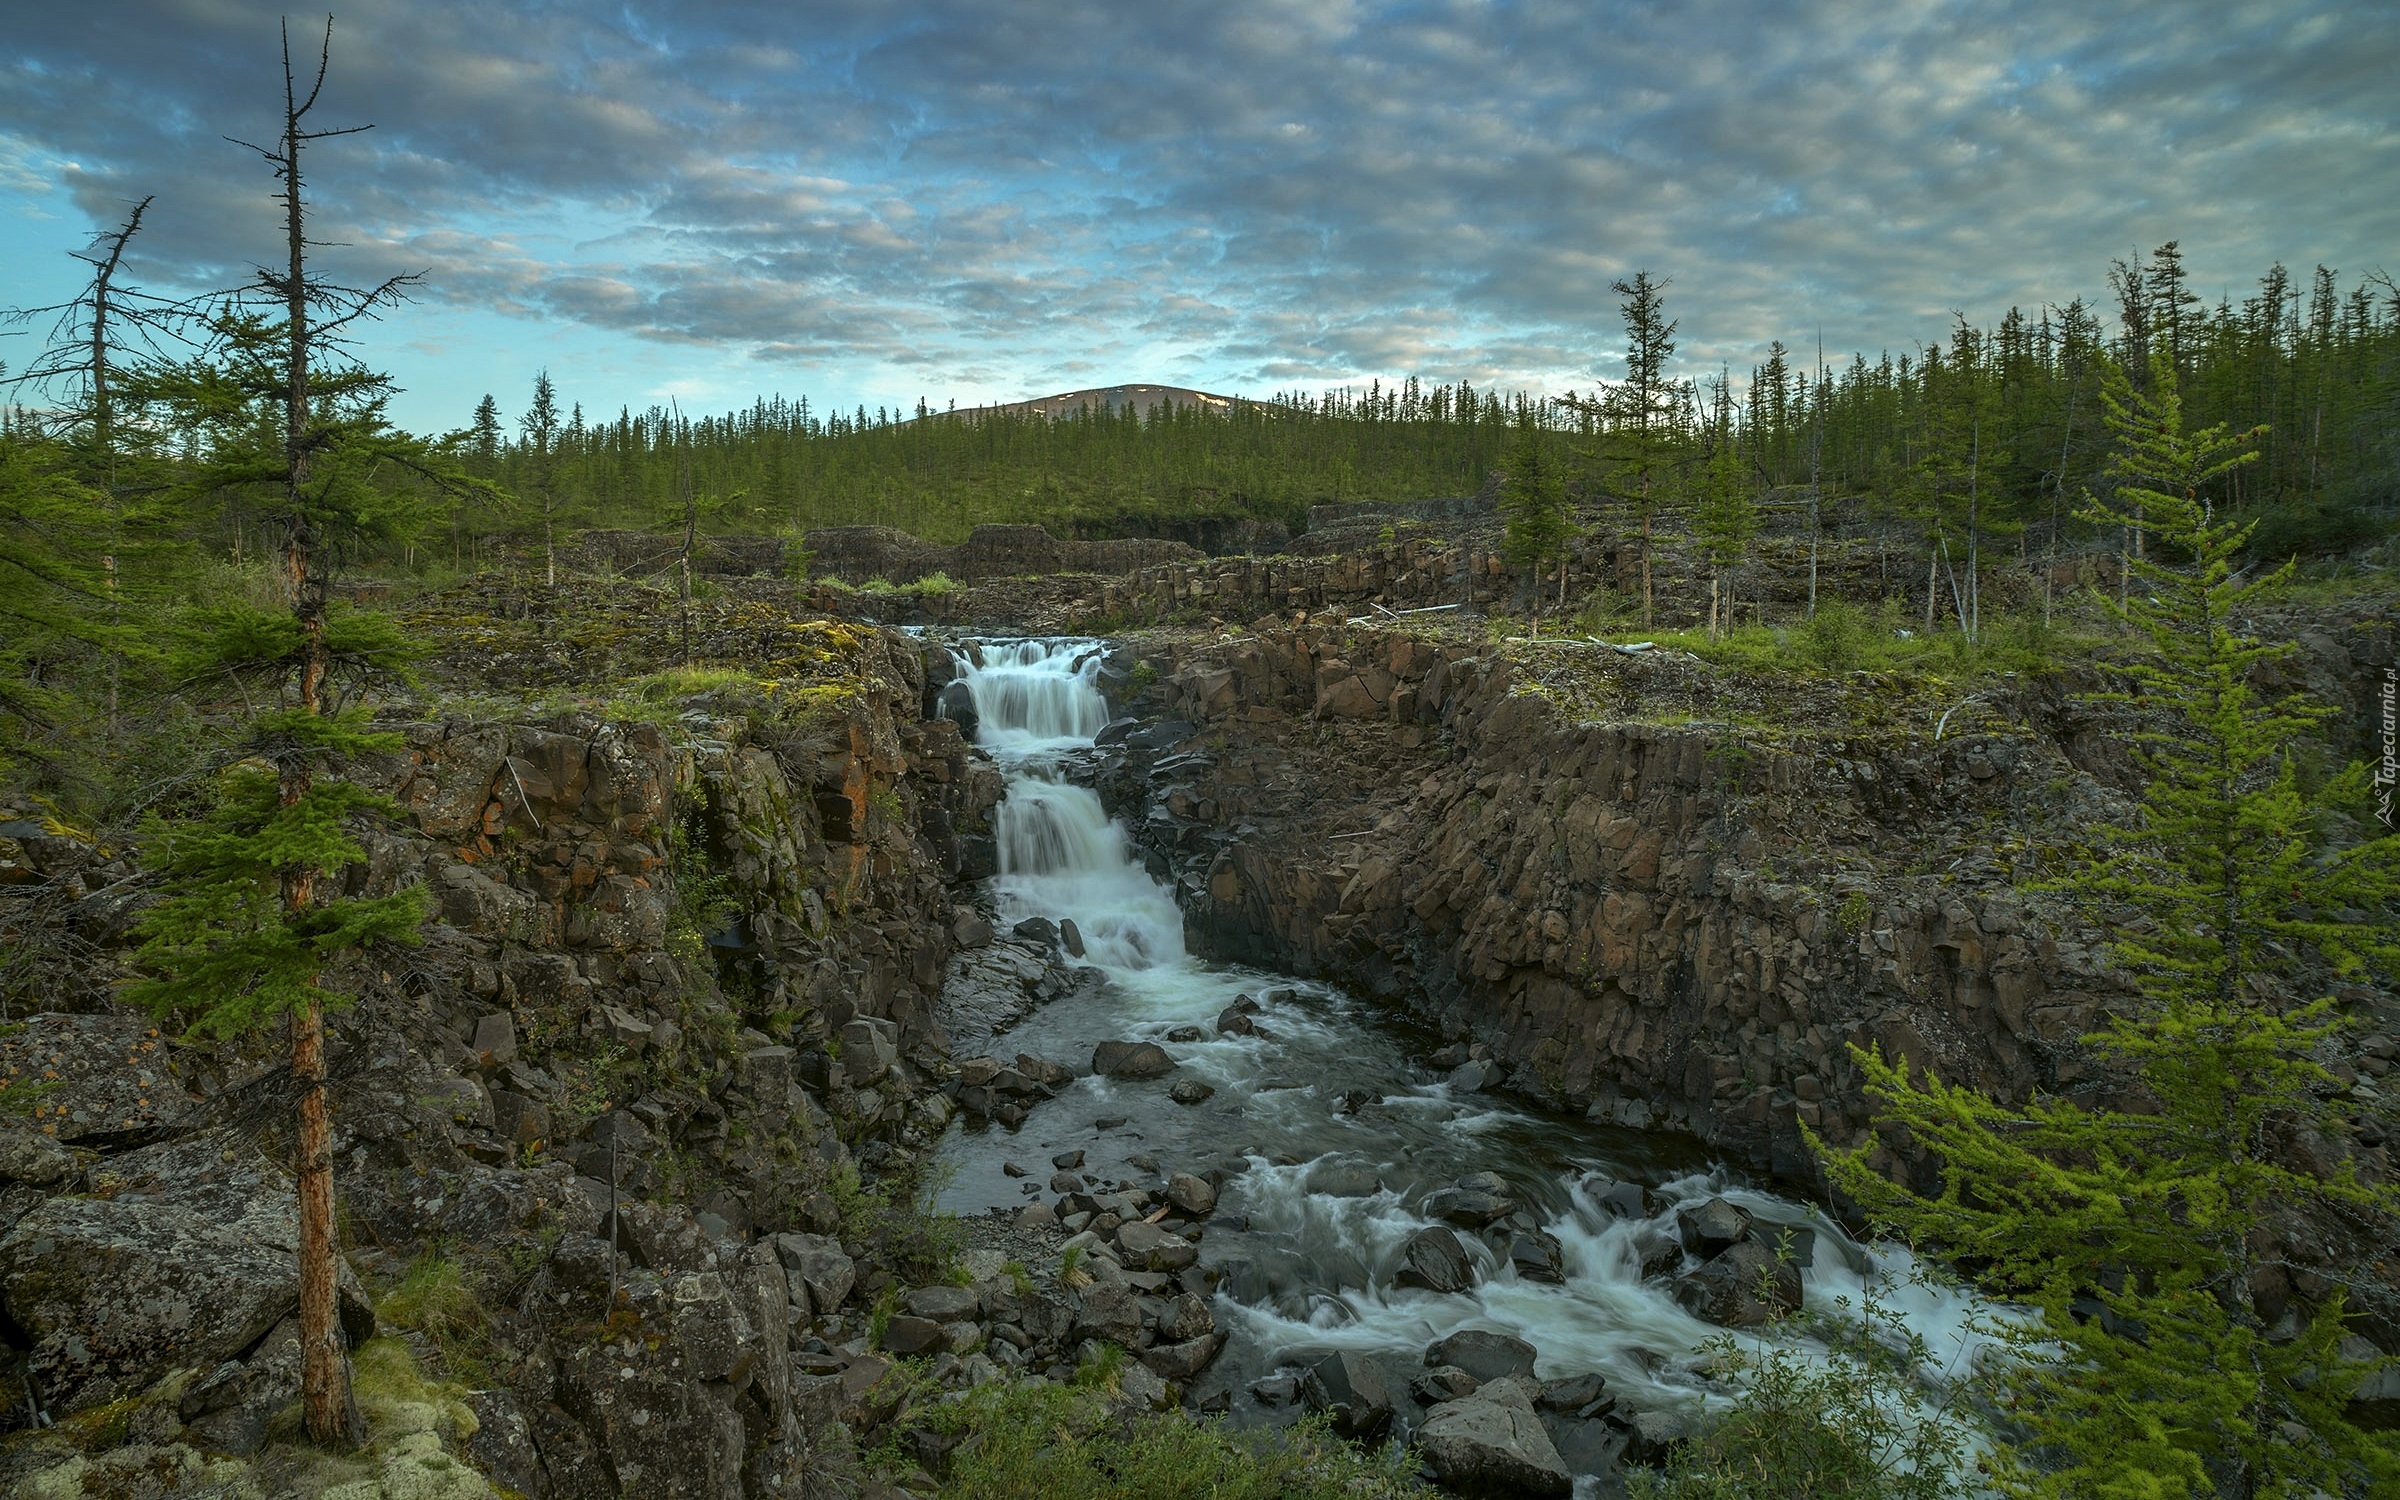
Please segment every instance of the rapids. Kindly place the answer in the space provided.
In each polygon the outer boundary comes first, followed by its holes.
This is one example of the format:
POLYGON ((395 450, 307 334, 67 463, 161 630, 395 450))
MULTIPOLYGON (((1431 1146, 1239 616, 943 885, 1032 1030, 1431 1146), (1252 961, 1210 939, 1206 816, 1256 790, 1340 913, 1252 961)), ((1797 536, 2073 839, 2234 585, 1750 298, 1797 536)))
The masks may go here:
POLYGON ((996 818, 1001 871, 990 887, 1003 928, 1027 917, 1072 918, 1105 981, 1050 1004, 990 1045, 1082 1065, 1100 1039, 1155 1040, 1214 1095, 1195 1107, 1170 1102, 1166 1083, 1083 1077, 1035 1109, 1018 1130, 954 1126, 942 1145, 942 1207, 968 1214, 1021 1206, 1026 1187, 1001 1169, 1010 1161, 1046 1179, 1053 1152, 1086 1150, 1086 1178, 1155 1180, 1162 1171, 1230 1170, 1202 1245, 1203 1263, 1223 1270, 1216 1313, 1232 1344, 1199 1387, 1234 1391, 1236 1417, 1260 1415, 1242 1387, 1296 1350, 1353 1349, 1413 1365, 1428 1342, 1468 1325, 1511 1332, 1535 1345, 1543 1378, 1595 1371, 1635 1406, 1684 1406, 1722 1398, 1695 1349, 1722 1331, 1682 1310, 1664 1282, 1640 1277, 1641 1242, 1672 1230, 1676 1206, 1719 1193, 1763 1219, 1815 1230, 1815 1261, 1803 1271, 1805 1305, 1826 1313, 1857 1306, 1867 1287, 1931 1345, 1934 1375, 1977 1354, 1974 1298, 1917 1284, 1905 1251, 1856 1242, 1818 1208, 1763 1192, 1707 1161, 1692 1141, 1538 1112, 1510 1099, 1462 1090, 1419 1060, 1438 1040, 1331 987, 1193 958, 1172 891, 1151 875, 1095 794, 1067 777, 1110 713, 1097 681, 1101 643, 1064 640, 959 643, 985 747, 1002 767, 1010 788, 996 818), (1496 1172, 1561 1246, 1562 1281, 1531 1281, 1474 1234, 1460 1234, 1480 1274, 1473 1290, 1447 1295, 1396 1287, 1391 1280, 1405 1239, 1431 1221, 1417 1207, 1426 1193, 1478 1169, 1496 1172), (1595 1193, 1621 1180, 1646 1184, 1657 1212, 1649 1221, 1612 1217, 1595 1193), (1214 1018, 1241 994, 1263 1000, 1260 1036, 1217 1035, 1214 1018), (1169 1041, 1177 1027, 1200 1027, 1203 1040, 1169 1041))

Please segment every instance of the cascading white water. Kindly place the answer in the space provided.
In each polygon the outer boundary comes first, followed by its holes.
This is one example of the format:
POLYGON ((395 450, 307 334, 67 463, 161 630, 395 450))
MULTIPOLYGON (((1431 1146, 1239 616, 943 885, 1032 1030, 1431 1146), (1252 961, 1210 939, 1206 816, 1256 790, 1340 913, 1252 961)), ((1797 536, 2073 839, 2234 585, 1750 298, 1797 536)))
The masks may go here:
POLYGON ((979 715, 978 740, 1004 767, 1009 787, 994 821, 1001 873, 993 889, 1006 922, 1032 917, 1073 919, 1084 941, 1089 960, 1106 970, 1190 967, 1174 897, 1139 862, 1124 831, 1108 817, 1095 792, 1060 779, 1056 757, 1063 751, 1087 746, 1108 721, 1108 706, 1096 683, 1102 651, 1094 641, 1033 641, 967 644, 964 679, 979 715))

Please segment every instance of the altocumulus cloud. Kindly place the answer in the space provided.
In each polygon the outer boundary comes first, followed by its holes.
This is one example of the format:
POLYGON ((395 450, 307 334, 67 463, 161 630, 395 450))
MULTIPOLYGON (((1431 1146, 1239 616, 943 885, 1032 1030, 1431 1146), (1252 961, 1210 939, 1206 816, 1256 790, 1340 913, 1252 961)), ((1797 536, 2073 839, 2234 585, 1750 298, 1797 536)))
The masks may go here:
MULTIPOLYGON (((573 6, 376 0, 339 12, 330 110, 380 128, 317 153, 324 232, 353 276, 416 269, 467 345, 516 319, 746 373, 743 382, 1012 396, 1095 378, 1163 378, 1240 390, 1408 373, 1561 387, 1613 369, 1613 279, 1640 265, 1671 275, 1692 361, 1748 364, 1771 336, 1804 343, 1820 325, 1834 350, 1910 347, 1961 309, 1978 318, 2098 289, 2109 258, 2180 237, 2202 288, 2234 292, 2274 259, 2368 270, 2400 243, 2400 15, 2387 5, 1710 0, 1675 5, 1226 2, 1149 8, 1066 0, 573 6)), ((273 208, 258 164, 219 138, 272 133, 277 7, 238 0, 17 7, 0 76, 0 192, 59 198, 102 225, 143 192, 160 194, 143 266, 154 279, 220 284, 271 243, 273 208)))

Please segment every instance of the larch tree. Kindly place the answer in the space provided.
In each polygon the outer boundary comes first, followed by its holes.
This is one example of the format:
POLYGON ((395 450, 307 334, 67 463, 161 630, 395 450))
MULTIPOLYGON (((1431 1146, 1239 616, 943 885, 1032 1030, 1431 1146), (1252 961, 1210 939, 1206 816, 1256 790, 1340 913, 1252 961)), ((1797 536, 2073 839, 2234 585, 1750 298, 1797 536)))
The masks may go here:
POLYGON ((1992 1461, 2005 1492, 2048 1499, 2388 1495, 2400 1481, 2400 1436, 2356 1428, 2344 1403, 2373 1365, 2342 1356, 2347 1307, 2340 1287, 2310 1308, 2274 1305, 2273 1230, 2296 1214, 2325 1213, 2391 1239, 2400 1220, 2400 1190, 2298 1150, 2295 1143, 2336 1139, 2358 1105, 2315 1060, 2320 1046, 2348 1024, 2318 987, 2329 977, 2400 964, 2400 837, 2329 843, 2294 770, 2298 751, 2330 711, 2304 698, 2257 687, 2293 648, 2243 634, 2260 598, 2289 573, 2243 579, 2250 526, 2215 514, 2210 491, 2251 456, 2247 435, 2187 430, 2164 341, 2151 345, 2149 389, 2135 393, 2121 369, 2107 370, 2122 498, 2160 545, 2133 563, 2143 585, 2120 610, 2151 649, 2125 667, 2135 691, 2105 698, 2144 718, 2136 755, 2149 780, 2136 816, 2096 831, 2093 857, 2065 880, 2136 990, 2088 1041, 2119 1074, 2121 1104, 2094 1106, 2042 1096, 2018 1107, 1859 1052, 1882 1132, 1901 1134, 1939 1163, 1940 1187, 1922 1193, 1875 1170, 1872 1143, 1826 1157, 1832 1181, 1879 1225, 1931 1248, 2028 1312, 1998 1329, 2012 1356, 1996 1373, 2013 1439, 1992 1461))
POLYGON ((557 481, 558 450, 561 427, 555 390, 546 368, 536 374, 531 401, 519 424, 536 505, 542 518, 546 586, 556 586, 555 529, 560 499, 557 481))
POLYGON ((398 748, 398 736, 373 732, 347 684, 403 666, 410 652, 388 615, 332 607, 331 572, 344 546, 406 540, 427 514, 426 489, 466 482, 442 469, 429 446, 392 429, 383 415, 391 384, 349 353, 348 330, 400 300, 412 278, 396 277, 367 290, 342 287, 312 270, 302 153, 315 142, 361 130, 311 128, 330 62, 330 22, 311 81, 303 90, 285 32, 282 126, 273 145, 252 147, 272 166, 284 215, 284 255, 212 318, 210 349, 158 384, 161 401, 190 434, 199 455, 191 486, 196 494, 259 493, 280 540, 286 611, 235 606, 208 614, 186 660, 194 679, 241 677, 266 688, 271 706, 250 713, 243 755, 219 775, 215 809, 193 824, 153 824, 145 855, 163 877, 163 896, 144 917, 139 962, 148 974, 132 996, 202 1036, 236 1036, 279 1024, 287 1029, 297 1204, 303 1422, 312 1440, 340 1446, 359 1439, 336 1297, 338 1261, 325 1044, 325 1011, 343 998, 323 984, 327 970, 362 947, 412 938, 426 910, 419 888, 345 899, 326 877, 366 857, 350 825, 386 804, 340 775, 352 756, 398 748))

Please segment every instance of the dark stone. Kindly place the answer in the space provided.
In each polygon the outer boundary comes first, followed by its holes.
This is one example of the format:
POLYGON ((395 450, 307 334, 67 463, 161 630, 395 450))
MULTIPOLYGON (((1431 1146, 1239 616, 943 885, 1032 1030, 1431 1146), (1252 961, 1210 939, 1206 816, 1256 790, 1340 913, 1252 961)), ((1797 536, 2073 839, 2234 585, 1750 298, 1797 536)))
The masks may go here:
POLYGON ((1552 1284, 1564 1283, 1564 1270, 1562 1249, 1557 1239, 1545 1231, 1536 1230, 1512 1235, 1508 1258, 1522 1279, 1552 1284))
POLYGON ((1628 1182, 1611 1182, 1599 1179, 1589 1179, 1583 1188, 1587 1197, 1604 1212, 1615 1218, 1630 1219, 1647 1219, 1651 1213, 1648 1191, 1640 1184, 1628 1182))
POLYGON ((1813 1266, 1816 1232, 1807 1226, 1761 1221, 1753 1222, 1748 1237, 1751 1242, 1779 1257, 1788 1251, 1791 1264, 1802 1269, 1813 1266))
POLYGON ((1170 1086, 1169 1098, 1178 1105, 1193 1106, 1206 1102, 1216 1092, 1212 1086, 1194 1079, 1183 1079, 1170 1086))
POLYGON ((887 1352, 903 1356, 917 1355, 946 1346, 947 1336, 942 1324, 929 1318, 910 1315, 895 1315, 888 1319, 880 1346, 887 1352))
POLYGON ((1513 1376, 1531 1376, 1537 1355, 1534 1346, 1518 1338, 1492 1330, 1466 1328, 1428 1346, 1423 1361, 1429 1366, 1451 1365, 1465 1370, 1482 1383, 1513 1376))
POLYGON ((1443 1227, 1428 1227, 1413 1234, 1403 1248, 1402 1263, 1394 1275, 1394 1284, 1447 1294, 1464 1291, 1475 1284, 1474 1267, 1454 1231, 1443 1227))
POLYGON ((1099 1075, 1112 1078, 1151 1079, 1162 1077, 1173 1071, 1175 1064, 1172 1058, 1156 1043, 1117 1041, 1100 1042, 1093 1053, 1092 1070, 1099 1075))
POLYGON ((1676 1219, 1679 1236, 1685 1249, 1704 1258, 1714 1257, 1746 1239, 1749 1234, 1752 1220, 1748 1212, 1718 1196, 1699 1204, 1678 1209, 1676 1219))
POLYGON ((1412 1396, 1419 1404, 1430 1407, 1471 1394, 1481 1384, 1471 1374, 1457 1367, 1444 1365, 1422 1373, 1411 1380, 1409 1389, 1412 1396))
POLYGON ((1513 1212, 1517 1205, 1509 1198, 1477 1189, 1454 1187, 1437 1190, 1427 1195, 1420 1205, 1420 1211, 1430 1217, 1468 1228, 1480 1228, 1513 1212))
POLYGON ((1035 917, 1016 922, 1011 934, 1018 939, 1034 942, 1047 947, 1055 947, 1059 941, 1059 930, 1057 924, 1046 918, 1035 917))
POLYGON ((1333 1430, 1349 1438, 1368 1439, 1381 1435, 1389 1425, 1394 1411, 1381 1371, 1366 1355, 1346 1351, 1326 1355, 1309 1366, 1301 1380, 1300 1391, 1311 1410, 1330 1414, 1333 1430))
POLYGON ((1531 1403, 1522 1380, 1504 1379, 1485 1383, 1473 1394, 1434 1407, 1415 1436, 1415 1446, 1444 1486, 1465 1492, 1566 1496, 1574 1488, 1571 1473, 1531 1403))

